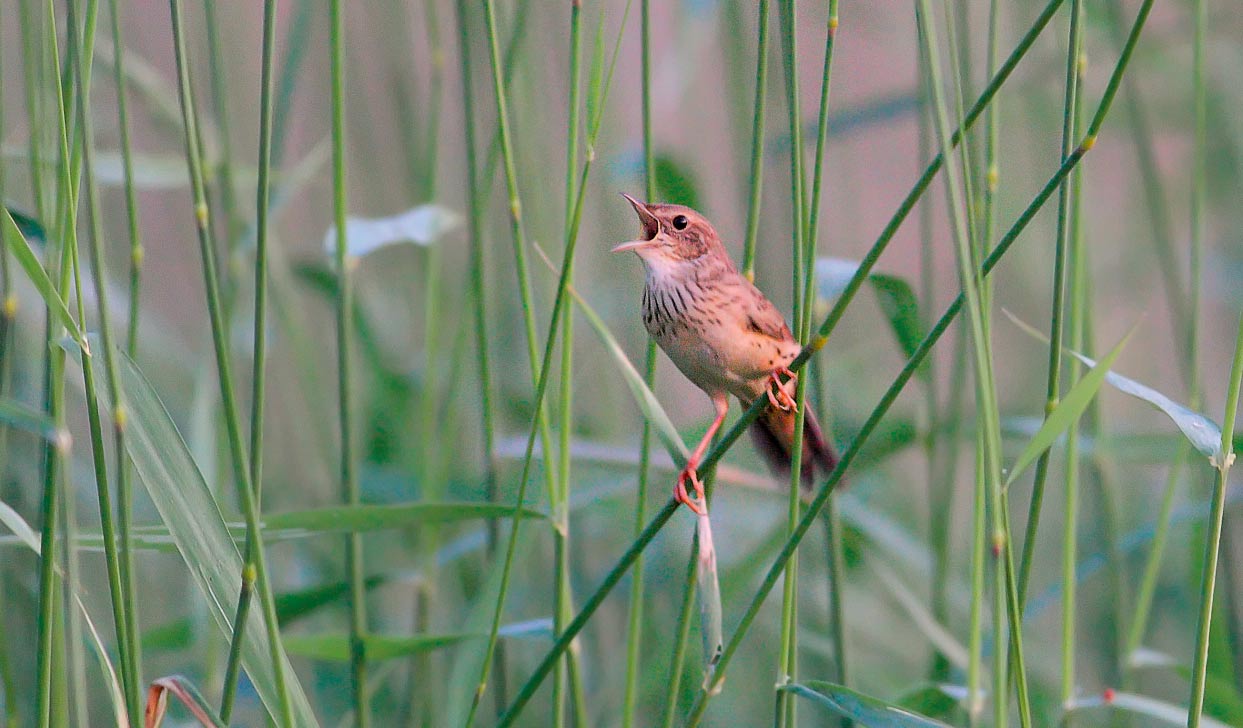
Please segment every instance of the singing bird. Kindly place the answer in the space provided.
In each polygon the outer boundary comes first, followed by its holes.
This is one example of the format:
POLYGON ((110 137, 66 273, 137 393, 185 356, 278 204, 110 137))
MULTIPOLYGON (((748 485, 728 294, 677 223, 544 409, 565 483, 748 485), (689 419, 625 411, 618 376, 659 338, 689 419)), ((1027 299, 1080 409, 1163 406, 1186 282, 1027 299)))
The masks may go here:
MULTIPOLYGON (((634 251, 642 261, 646 275, 641 303, 644 327, 683 374, 711 398, 716 417, 692 453, 675 486, 674 497, 697 513, 704 511, 689 495, 685 484, 689 481, 701 501, 704 493, 696 468, 728 412, 730 394, 748 408, 758 397, 767 397, 769 403, 750 428, 757 447, 775 472, 789 474, 796 413, 792 389, 796 376, 787 368, 801 349, 779 311, 734 265, 714 228, 702 215, 685 206, 642 202, 623 192, 640 220, 640 238, 614 247, 611 252, 634 251)), ((835 468, 838 459, 809 410, 805 414, 801 479, 805 488, 811 486, 817 467, 827 474, 835 468)))

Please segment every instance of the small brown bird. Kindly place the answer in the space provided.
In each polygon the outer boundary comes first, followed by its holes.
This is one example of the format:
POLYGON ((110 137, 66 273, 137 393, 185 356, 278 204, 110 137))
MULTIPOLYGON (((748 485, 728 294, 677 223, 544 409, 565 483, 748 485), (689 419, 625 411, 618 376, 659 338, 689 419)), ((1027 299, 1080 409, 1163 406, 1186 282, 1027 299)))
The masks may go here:
MULTIPOLYGON (((789 474, 795 423, 795 400, 791 394, 795 376, 787 367, 801 350, 779 311, 755 286, 738 272, 713 227, 703 216, 685 206, 642 202, 623 193, 640 218, 640 239, 617 245, 611 252, 634 251, 641 259, 647 272, 641 308, 646 329, 683 374, 711 398, 717 415, 679 476, 673 496, 697 513, 704 512, 686 490, 688 479, 702 501, 703 489, 696 468, 729 409, 728 397, 733 394, 745 408, 762 395, 770 402, 751 429, 757 447, 775 472, 789 474)), ((804 487, 810 487, 817 467, 829 474, 838 461, 809 410, 805 416, 801 477, 804 487)))

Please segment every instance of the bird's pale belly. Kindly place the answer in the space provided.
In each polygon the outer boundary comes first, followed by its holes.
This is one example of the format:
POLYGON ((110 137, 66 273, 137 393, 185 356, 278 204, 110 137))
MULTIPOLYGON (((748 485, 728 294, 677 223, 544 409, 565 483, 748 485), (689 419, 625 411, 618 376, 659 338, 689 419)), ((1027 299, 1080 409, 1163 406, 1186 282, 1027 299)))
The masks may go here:
POLYGON ((686 321, 652 332, 657 342, 682 373, 695 384, 709 393, 726 391, 746 401, 762 392, 767 377, 774 369, 787 365, 797 353, 797 347, 783 352, 777 342, 760 337, 741 329, 728 317, 723 317, 719 326, 714 320, 703 323, 686 321), (735 324, 727 328, 726 321, 735 324))

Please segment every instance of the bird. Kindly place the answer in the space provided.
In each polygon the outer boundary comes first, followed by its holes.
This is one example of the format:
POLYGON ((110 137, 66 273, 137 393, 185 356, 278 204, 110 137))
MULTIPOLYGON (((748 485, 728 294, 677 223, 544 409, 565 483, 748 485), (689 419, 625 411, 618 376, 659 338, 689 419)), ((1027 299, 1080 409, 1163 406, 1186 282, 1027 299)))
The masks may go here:
MULTIPOLYGON (((634 252, 645 268, 645 283, 642 296, 642 320, 647 331, 683 375, 709 396, 715 411, 714 421, 692 452, 675 485, 674 499, 700 515, 707 511, 691 497, 686 485, 690 482, 700 502, 704 502, 703 485, 696 471, 713 437, 728 415, 730 395, 747 408, 758 398, 767 397, 767 404, 750 429, 757 448, 775 474, 789 474, 797 405, 791 393, 798 377, 788 367, 802 350, 779 310, 734 265, 716 230, 703 215, 683 205, 643 202, 623 192, 640 222, 640 238, 615 246, 611 252, 634 252)), ((805 412, 800 480, 804 488, 811 487, 817 468, 828 474, 837 466, 837 456, 810 410, 805 412)))

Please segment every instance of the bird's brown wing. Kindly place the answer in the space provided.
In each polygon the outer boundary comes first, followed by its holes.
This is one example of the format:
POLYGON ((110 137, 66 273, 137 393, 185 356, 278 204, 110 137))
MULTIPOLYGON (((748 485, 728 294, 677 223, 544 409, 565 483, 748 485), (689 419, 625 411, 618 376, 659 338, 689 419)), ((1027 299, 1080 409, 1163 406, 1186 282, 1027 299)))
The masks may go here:
POLYGON ((779 342, 793 342, 794 338, 782 315, 776 308, 758 289, 751 285, 753 295, 745 297, 747 301, 745 323, 748 330, 775 340, 779 342))

